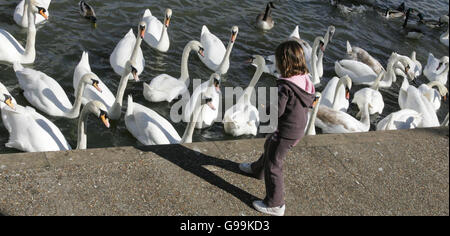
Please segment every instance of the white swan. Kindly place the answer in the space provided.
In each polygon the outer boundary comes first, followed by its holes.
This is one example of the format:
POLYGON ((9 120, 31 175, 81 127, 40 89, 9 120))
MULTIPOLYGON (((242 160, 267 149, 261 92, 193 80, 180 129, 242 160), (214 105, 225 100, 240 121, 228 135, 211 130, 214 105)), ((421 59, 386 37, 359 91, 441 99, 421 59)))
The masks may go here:
POLYGON ((318 65, 318 57, 317 53, 316 53, 319 47, 320 47, 323 52, 324 48, 323 50, 324 40, 324 38, 320 36, 319 36, 315 38, 311 55, 311 63, 310 78, 314 85, 316 85, 320 83, 320 74, 318 70, 317 63, 318 65))
POLYGON ((448 92, 448 90, 443 84, 438 81, 432 81, 431 83, 425 84, 420 85, 418 88, 422 95, 428 99, 433 105, 436 111, 440 108, 441 104, 441 99, 443 96, 445 101, 446 100, 446 96, 448 92), (437 86, 437 90, 432 88, 437 86))
MULTIPOLYGON (((15 105, 14 109, 9 107, 2 108, 2 119, 10 135, 8 143, 5 144, 6 147, 13 148, 27 152, 36 152, 59 151, 70 150, 71 147, 57 126, 43 116, 38 113, 31 107, 24 107, 19 105, 15 105)), ((86 117, 89 112, 93 112, 96 116, 102 120, 105 126, 109 127, 108 117, 107 117, 105 108, 99 103, 90 102, 82 110, 80 119, 78 125, 78 130, 77 149, 82 149, 86 148, 86 117)))
POLYGON ((359 90, 354 94, 353 98, 352 103, 357 104, 358 108, 359 108, 360 112, 357 113, 356 117, 360 117, 362 108, 363 109, 363 104, 367 103, 370 105, 369 108, 369 113, 370 115, 378 113, 378 114, 382 114, 384 107, 384 103, 382 95, 379 91, 378 88, 379 83, 385 72, 383 70, 383 72, 379 74, 374 84, 369 88, 364 88, 359 90))
POLYGON ((201 58, 204 54, 204 50, 200 42, 192 39, 185 47, 183 51, 181 62, 181 74, 179 78, 176 78, 166 74, 162 74, 152 79, 149 84, 143 83, 143 94, 146 100, 153 102, 160 102, 164 101, 171 102, 172 100, 185 93, 189 93, 188 88, 189 82, 190 84, 188 69, 188 60, 191 50, 196 51, 201 58))
POLYGON ((418 127, 422 120, 422 115, 416 111, 415 110, 407 109, 403 109, 401 110, 390 114, 380 121, 378 123, 376 127, 377 132, 378 131, 383 130, 396 130, 409 129, 413 129, 418 127))
POLYGON ((259 114, 258 110, 255 106, 251 104, 251 98, 254 88, 262 74, 265 63, 264 57, 258 55, 254 55, 252 62, 256 64, 257 68, 252 79, 242 95, 238 99, 235 105, 226 110, 223 121, 225 133, 233 135, 235 137, 243 135, 256 135, 259 124, 259 114))
POLYGON ((326 106, 335 110, 346 112, 348 108, 349 104, 350 92, 352 85, 351 79, 347 75, 340 78, 334 77, 328 82, 326 86, 323 90, 321 96, 321 105, 326 106))
MULTIPOLYGON (((138 33, 137 38, 134 34, 131 28, 128 33, 121 39, 114 49, 110 57, 110 63, 112 67, 116 74, 121 75, 123 74, 126 63, 132 57, 133 51, 138 50, 133 61, 136 63, 137 75, 139 76, 142 72, 144 68, 145 64, 145 60, 143 56, 142 50, 140 47, 141 42, 144 38, 146 27, 147 27, 145 21, 140 21, 138 28, 138 33)), ((127 77, 131 80, 136 79, 131 76, 127 77)))
POLYGON ((77 145, 76 149, 86 149, 87 147, 87 130, 88 132, 87 123, 87 119, 89 114, 94 114, 97 118, 101 120, 104 125, 108 128, 110 127, 109 120, 106 107, 102 102, 98 101, 91 101, 85 105, 82 110, 80 116, 78 123, 78 136, 77 145))
MULTIPOLYGON (((332 39, 335 32, 335 26, 329 26, 325 35, 322 42, 319 42, 318 48, 321 48, 317 56, 316 65, 316 69, 318 77, 321 78, 323 75, 323 62, 324 52, 328 44, 332 39)), ((298 24, 288 38, 288 40, 295 40, 299 42, 303 49, 307 66, 309 71, 312 71, 311 61, 312 57, 311 56, 314 48, 310 46, 308 42, 300 38, 299 29, 298 24)), ((279 76, 276 65, 275 55, 270 55, 266 57, 267 62, 264 69, 264 73, 268 73, 278 78, 279 76)))
MULTIPOLYGON (((412 86, 408 86, 408 87, 404 93, 402 98, 400 100, 400 93, 399 96, 399 104, 401 109, 411 109, 416 111, 421 114, 423 118, 418 127, 436 127, 440 125, 438 118, 435 111, 435 108, 431 102, 424 96, 421 93, 416 87, 412 86)), ((404 82, 405 85, 408 81, 404 82)), ((403 83, 402 86, 403 88, 403 83)))
MULTIPOLYGON (((328 27, 327 31, 317 46, 317 48, 314 47, 314 41, 313 43, 313 47, 306 41, 300 38, 299 29, 298 24, 294 30, 288 38, 289 39, 293 39, 298 41, 302 47, 305 57, 307 67, 310 72, 313 70, 312 63, 312 54, 316 52, 318 48, 321 51, 318 51, 317 58, 315 61, 316 69, 318 77, 321 78, 323 75, 323 60, 324 52, 328 44, 332 39, 334 35, 335 31, 335 27, 332 25, 328 27)), ((316 36, 315 40, 318 38, 316 36)))
POLYGON ((447 83, 449 68, 449 58, 448 56, 444 56, 440 59, 435 58, 432 53, 429 53, 429 54, 426 66, 424 68, 423 73, 427 78, 430 81, 439 81, 443 84, 447 83))
MULTIPOLYGON (((35 45, 36 35, 36 29, 35 24, 28 24, 27 38, 25 50, 20 43, 8 32, 0 28, 0 62, 5 62, 11 64, 18 62, 24 64, 30 64, 34 63, 36 55, 35 45)), ((26 0, 29 7, 27 7, 28 16, 34 23, 35 14, 38 13, 47 19, 46 9, 38 6, 34 0, 26 0)))
POLYGON ((158 145, 167 144, 190 143, 192 142, 192 137, 201 108, 198 104, 195 109, 189 120, 189 123, 186 128, 183 137, 180 136, 170 122, 151 109, 137 103, 134 103, 131 94, 128 97, 128 102, 126 114, 124 118, 126 127, 133 136, 141 143, 145 145, 158 145))
POLYGON ((147 27, 145 31, 145 35, 144 40, 149 46, 156 49, 161 52, 167 52, 170 46, 170 40, 168 35, 167 30, 169 26, 172 14, 172 9, 166 9, 165 13, 164 24, 155 17, 153 16, 149 9, 146 9, 143 16, 142 20, 146 23, 147 27))
POLYGON ((361 62, 369 66, 377 75, 381 73, 384 69, 380 62, 374 58, 365 50, 359 47, 351 46, 348 40, 347 42, 347 59, 361 62))
MULTIPOLYGON (((24 28, 28 28, 28 19, 29 17, 27 11, 28 11, 28 7, 26 3, 27 0, 21 0, 21 1, 16 7, 14 13, 14 21, 20 26, 24 28)), ((50 15, 49 10, 48 12, 49 6, 52 0, 38 0, 40 6, 45 9, 48 10, 46 12, 47 18, 43 16, 39 13, 35 15, 35 24, 38 24, 43 23, 47 20, 50 15)))
POLYGON ((322 98, 322 96, 320 92, 316 92, 315 95, 316 96, 312 106, 312 111, 308 112, 308 122, 305 128, 305 136, 314 135, 316 135, 315 124, 317 115, 322 98))
POLYGON ((200 41, 204 48, 204 57, 199 57, 202 62, 211 70, 212 70, 220 75, 226 74, 229 68, 230 62, 230 55, 237 36, 239 30, 237 26, 233 26, 231 30, 231 36, 226 50, 224 45, 220 39, 209 31, 207 27, 203 24, 201 35, 201 39, 200 41))
POLYGON ((318 52, 317 71, 320 78, 324 77, 323 76, 323 61, 324 53, 329 42, 331 42, 335 32, 335 28, 332 24, 331 26, 329 26, 326 33, 324 37, 324 43, 322 47, 318 52))
MULTIPOLYGON (((107 107, 108 111, 112 106, 115 100, 115 96, 113 94, 109 89, 102 81, 102 80, 98 78, 98 84, 99 90, 92 86, 86 86, 81 100, 83 105, 85 105, 91 101, 99 101, 103 103, 107 107)), ((83 52, 80 61, 76 67, 74 71, 73 80, 73 88, 76 95, 78 92, 78 88, 79 82, 84 75, 88 73, 92 73, 89 61, 89 56, 88 52, 83 52)))
MULTIPOLYGON (((358 61, 343 59, 345 60, 335 61, 335 71, 337 75, 341 77, 345 75, 349 76, 354 84, 359 84, 372 86, 375 82, 378 75, 366 64, 358 61)), ((388 64, 386 68, 386 72, 383 77, 378 86, 381 88, 386 88, 391 86, 392 82, 396 82, 396 77, 395 70, 397 67, 397 63, 400 61, 405 64, 408 64, 403 57, 399 57, 397 53, 393 52, 388 60, 388 64)))
POLYGON ((17 104, 16 100, 12 96, 6 87, 0 82, 0 110, 7 106, 12 107, 10 108, 14 109, 14 104, 17 104))
POLYGON ((414 50, 411 54, 411 57, 404 56, 402 55, 398 55, 399 57, 403 57, 407 63, 405 66, 402 62, 398 62, 396 66, 398 67, 395 71, 396 75, 398 75, 404 77, 408 77, 412 80, 418 77, 422 74, 422 64, 416 58, 416 53, 414 50))
POLYGON ((82 92, 87 83, 91 85, 100 91, 98 77, 92 73, 88 73, 83 76, 79 82, 74 104, 72 105, 64 90, 57 81, 43 73, 29 68, 25 68, 19 63, 14 63, 14 70, 18 79, 20 87, 24 90, 24 95, 28 102, 40 110, 52 116, 61 116, 69 118, 77 118, 80 112, 82 92))
POLYGON ((195 127, 198 129, 201 129, 209 127, 214 123, 217 118, 219 113, 220 93, 220 77, 217 73, 213 73, 208 81, 205 82, 195 88, 185 108, 184 113, 184 121, 187 122, 191 116, 194 109, 195 105, 204 93, 209 94, 210 101, 208 103, 201 106, 201 110, 195 127))
POLYGON ((256 24, 257 28, 264 30, 269 30, 273 28, 274 26, 274 22, 271 15, 271 8, 276 9, 272 2, 268 2, 266 6, 265 12, 258 14, 258 16, 256 18, 256 24))
POLYGON ((370 127, 370 119, 369 110, 370 104, 367 103, 363 104, 363 110, 361 110, 361 118, 359 121, 347 113, 345 112, 335 110, 325 106, 320 106, 318 111, 316 120, 315 125, 320 128, 321 128, 323 133, 344 133, 361 132, 365 132, 369 131, 370 127))

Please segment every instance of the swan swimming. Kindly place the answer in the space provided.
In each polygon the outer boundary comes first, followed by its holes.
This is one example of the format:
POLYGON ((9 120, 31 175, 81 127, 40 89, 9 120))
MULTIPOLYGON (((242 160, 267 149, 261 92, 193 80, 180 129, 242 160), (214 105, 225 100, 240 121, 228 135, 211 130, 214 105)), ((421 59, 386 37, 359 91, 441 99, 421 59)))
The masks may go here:
POLYGON ((200 41, 203 46, 204 50, 204 56, 199 56, 200 60, 211 70, 212 70, 220 75, 226 74, 229 68, 230 64, 230 55, 237 36, 239 30, 238 26, 233 26, 231 30, 231 36, 226 49, 224 45, 220 39, 209 31, 209 30, 204 24, 201 33, 201 39, 200 41))
POLYGON ((190 53, 193 49, 200 57, 204 56, 204 50, 200 42, 192 39, 185 47, 183 51, 181 62, 181 74, 179 78, 176 78, 166 74, 159 75, 151 80, 149 84, 143 83, 143 94, 146 100, 153 102, 159 102, 166 101, 170 103, 172 100, 186 93, 189 93, 187 85, 188 86, 190 82, 189 78, 188 65, 188 61, 190 53))
POLYGON ((252 79, 242 95, 238 98, 236 104, 225 111, 223 122, 224 128, 225 133, 230 134, 235 137, 243 135, 256 135, 259 124, 259 112, 257 108, 251 104, 251 98, 254 88, 257 83, 263 72, 264 67, 265 63, 265 59, 262 56, 256 55, 252 57, 252 63, 256 64, 257 68, 252 79))
POLYGON ((28 25, 27 38, 26 42, 26 46, 24 49, 22 46, 10 33, 0 28, 0 62, 5 62, 11 64, 18 62, 22 64, 30 64, 34 63, 36 55, 35 45, 36 37, 36 28, 34 22, 35 22, 36 14, 39 14, 45 18, 49 18, 46 14, 47 10, 45 8, 38 6, 35 0, 26 0, 27 11, 28 17, 33 23, 28 25))
POLYGON ((156 49, 161 52, 168 52, 170 45, 170 41, 169 36, 167 31, 169 26, 172 15, 172 9, 166 9, 165 14, 164 20, 164 24, 155 17, 154 17, 149 9, 146 9, 143 16, 142 20, 146 23, 147 27, 145 31, 145 35, 144 40, 149 46, 156 49))

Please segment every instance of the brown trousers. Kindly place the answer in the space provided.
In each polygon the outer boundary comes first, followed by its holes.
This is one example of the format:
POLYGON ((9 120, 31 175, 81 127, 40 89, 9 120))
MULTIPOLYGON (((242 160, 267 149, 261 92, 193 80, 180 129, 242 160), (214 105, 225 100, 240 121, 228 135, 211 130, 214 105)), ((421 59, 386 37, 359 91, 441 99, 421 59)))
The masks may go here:
POLYGON ((298 140, 292 140, 283 138, 278 136, 278 133, 274 133, 267 138, 264 145, 264 152, 259 159, 251 164, 251 168, 256 178, 265 180, 266 196, 263 201, 267 207, 276 207, 284 205, 284 188, 283 165, 284 158, 290 149, 297 144, 298 140))

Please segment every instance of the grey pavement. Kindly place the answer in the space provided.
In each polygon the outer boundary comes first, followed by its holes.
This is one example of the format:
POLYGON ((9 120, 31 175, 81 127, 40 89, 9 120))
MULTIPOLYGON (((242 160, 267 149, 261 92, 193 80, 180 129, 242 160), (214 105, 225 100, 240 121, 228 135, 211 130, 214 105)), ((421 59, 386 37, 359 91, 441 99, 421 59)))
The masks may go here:
MULTIPOLYGON (((140 147, 121 147, 62 152, 5 154, 0 156, 0 215, 176 215, 233 216, 262 215, 251 207, 251 201, 265 197, 264 182, 243 174, 238 169, 238 163, 255 161, 263 151, 264 139, 243 140, 140 147)), ((449 215, 449 128, 439 128, 360 133, 356 134, 321 135, 306 137, 290 152, 284 163, 286 190, 286 215, 449 215)))

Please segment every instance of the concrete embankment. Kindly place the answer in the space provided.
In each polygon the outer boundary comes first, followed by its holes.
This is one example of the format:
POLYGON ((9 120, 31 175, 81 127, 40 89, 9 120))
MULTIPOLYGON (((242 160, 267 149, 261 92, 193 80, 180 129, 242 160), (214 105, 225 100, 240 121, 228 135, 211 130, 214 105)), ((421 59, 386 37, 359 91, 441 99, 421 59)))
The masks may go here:
MULTIPOLYGON (((253 200, 264 197, 264 182, 242 174, 237 163, 255 161, 263 151, 263 138, 249 140, 227 141, 144 147, 123 147, 62 152, 36 153, 24 153, 0 155, 0 215, 261 215, 250 206, 253 200)), ((286 190, 286 215, 449 215, 449 128, 420 129, 401 131, 373 132, 343 135, 324 135, 305 137, 289 154, 284 163, 286 190)))

